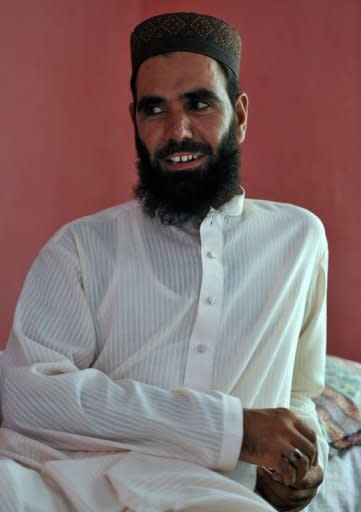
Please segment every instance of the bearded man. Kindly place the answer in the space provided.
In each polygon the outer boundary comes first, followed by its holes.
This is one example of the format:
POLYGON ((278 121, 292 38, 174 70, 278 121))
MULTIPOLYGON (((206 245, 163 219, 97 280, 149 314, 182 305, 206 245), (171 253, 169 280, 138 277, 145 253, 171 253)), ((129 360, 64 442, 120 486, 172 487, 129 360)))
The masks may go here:
POLYGON ((238 91, 240 40, 238 33, 224 21, 197 13, 171 13, 145 20, 131 33, 133 101, 130 110, 135 132, 139 177, 135 190, 136 200, 67 224, 46 244, 31 269, 18 303, 13 327, 2 364, 4 421, 1 430, 0 487, 4 510, 68 511, 240 511, 301 510, 308 506, 322 481, 327 453, 311 397, 321 393, 324 378, 327 245, 322 223, 311 213, 298 207, 246 198, 239 179, 240 147, 247 132, 248 96, 238 91))

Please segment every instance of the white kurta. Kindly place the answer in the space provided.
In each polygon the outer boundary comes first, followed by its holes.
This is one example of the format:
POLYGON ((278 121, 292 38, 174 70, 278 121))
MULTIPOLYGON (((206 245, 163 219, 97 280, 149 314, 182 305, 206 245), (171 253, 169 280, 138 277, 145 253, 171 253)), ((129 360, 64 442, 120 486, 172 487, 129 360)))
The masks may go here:
MULTIPOLYGON (((62 490, 76 510, 100 510, 88 488, 91 477, 98 481, 99 496, 104 496, 103 510, 119 510, 119 504, 141 511, 182 510, 240 510, 270 510, 254 493, 255 467, 238 461, 243 432, 242 408, 289 407, 319 433, 319 461, 323 466, 327 458, 327 446, 321 435, 311 397, 319 394, 323 386, 325 355, 325 320, 327 245, 322 223, 311 213, 296 206, 246 199, 241 194, 218 211, 211 210, 198 229, 181 230, 145 216, 139 203, 130 202, 75 221, 62 228, 44 247, 30 270, 16 309, 13 328, 2 363, 3 409, 4 422, 0 434, 0 453, 40 471, 48 484, 62 490)), ((1 467, 11 462, 3 458, 1 467)))

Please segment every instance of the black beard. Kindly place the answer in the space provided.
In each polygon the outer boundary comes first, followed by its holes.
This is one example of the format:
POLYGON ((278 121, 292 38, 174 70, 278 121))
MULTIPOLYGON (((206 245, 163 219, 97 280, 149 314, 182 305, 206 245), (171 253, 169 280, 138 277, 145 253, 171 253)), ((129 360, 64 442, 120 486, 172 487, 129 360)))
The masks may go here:
POLYGON ((237 139, 237 124, 234 118, 229 129, 223 138, 216 153, 214 153, 209 145, 202 143, 196 143, 188 139, 179 143, 171 141, 155 155, 153 164, 148 150, 135 129, 135 139, 138 158, 137 164, 139 181, 134 188, 135 197, 141 200, 146 213, 152 217, 157 216, 163 224, 168 224, 180 227, 191 221, 195 225, 199 225, 212 207, 217 209, 241 192, 239 174, 241 155, 237 139), (209 155, 209 162, 194 170, 175 171, 175 172, 163 170, 158 161, 174 152, 199 152, 203 155, 209 155))

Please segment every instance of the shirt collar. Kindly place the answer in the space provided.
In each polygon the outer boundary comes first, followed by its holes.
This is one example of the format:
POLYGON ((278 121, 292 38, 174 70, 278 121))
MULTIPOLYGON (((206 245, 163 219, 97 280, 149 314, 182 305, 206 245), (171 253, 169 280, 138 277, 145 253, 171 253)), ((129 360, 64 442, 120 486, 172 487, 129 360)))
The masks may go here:
MULTIPOLYGON (((220 214, 222 216, 233 216, 231 217, 241 216, 244 208, 245 190, 243 187, 240 187, 241 190, 239 194, 235 195, 232 199, 217 209, 211 207, 206 217, 216 214, 220 214)), ((195 234, 199 235, 200 223, 191 220, 185 224, 179 229, 181 229, 189 234, 195 234)))
POLYGON ((229 201, 223 205, 217 210, 211 208, 209 212, 217 212, 222 214, 225 216, 240 216, 243 211, 245 195, 245 191, 243 187, 241 187, 241 193, 236 195, 229 201))

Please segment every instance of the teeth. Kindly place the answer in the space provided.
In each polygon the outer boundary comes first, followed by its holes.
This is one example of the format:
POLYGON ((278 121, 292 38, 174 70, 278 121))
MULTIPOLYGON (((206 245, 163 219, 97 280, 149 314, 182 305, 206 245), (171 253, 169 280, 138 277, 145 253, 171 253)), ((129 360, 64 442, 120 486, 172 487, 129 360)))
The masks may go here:
POLYGON ((173 163, 186 162, 197 159, 199 157, 195 155, 184 155, 180 156, 170 157, 170 161, 173 163))

